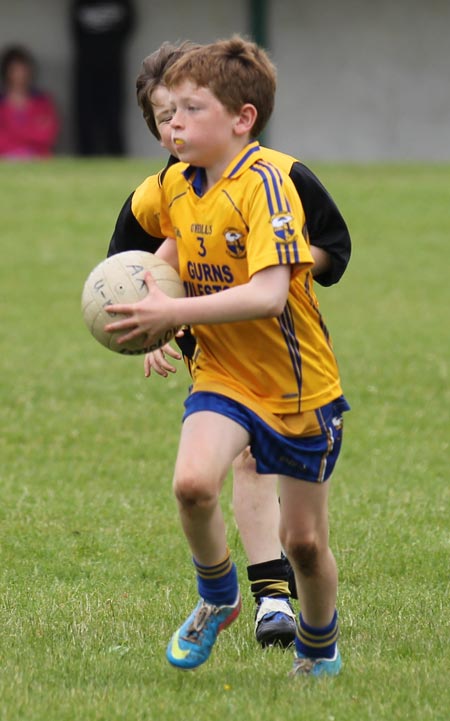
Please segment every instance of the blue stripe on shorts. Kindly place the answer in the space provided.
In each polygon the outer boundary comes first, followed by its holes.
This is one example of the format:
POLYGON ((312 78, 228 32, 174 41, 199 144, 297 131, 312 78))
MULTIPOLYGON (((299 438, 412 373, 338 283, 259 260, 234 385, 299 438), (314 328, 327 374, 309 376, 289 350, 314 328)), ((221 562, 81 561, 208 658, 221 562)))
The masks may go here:
POLYGON ((342 413, 351 409, 343 395, 315 411, 322 432, 320 435, 291 437, 283 436, 270 427, 256 414, 245 406, 220 394, 201 391, 192 393, 186 400, 183 420, 193 413, 204 411, 215 412, 230 418, 247 430, 250 436, 250 447, 256 462, 257 472, 261 474, 280 474, 311 482, 323 482, 329 478, 334 468, 341 448, 343 431, 343 422, 342 413))

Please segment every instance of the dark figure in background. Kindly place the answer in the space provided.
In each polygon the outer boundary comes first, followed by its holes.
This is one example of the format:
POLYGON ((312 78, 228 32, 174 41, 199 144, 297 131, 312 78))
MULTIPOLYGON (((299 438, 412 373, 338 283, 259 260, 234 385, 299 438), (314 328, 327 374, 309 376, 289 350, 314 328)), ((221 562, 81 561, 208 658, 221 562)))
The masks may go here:
POLYGON ((76 122, 77 152, 84 156, 105 155, 119 156, 124 154, 125 146, 123 125, 125 52, 126 44, 134 23, 134 13, 132 3, 128 0, 73 0, 71 8, 71 25, 75 48, 74 118, 76 122))

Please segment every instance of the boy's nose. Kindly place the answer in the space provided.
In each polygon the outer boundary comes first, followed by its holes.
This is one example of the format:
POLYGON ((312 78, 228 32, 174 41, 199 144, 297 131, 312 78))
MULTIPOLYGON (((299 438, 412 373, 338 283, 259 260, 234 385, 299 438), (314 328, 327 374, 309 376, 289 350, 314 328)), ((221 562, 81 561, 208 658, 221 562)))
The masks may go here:
POLYGON ((178 111, 174 111, 170 124, 172 128, 179 127, 181 123, 180 112, 178 111))

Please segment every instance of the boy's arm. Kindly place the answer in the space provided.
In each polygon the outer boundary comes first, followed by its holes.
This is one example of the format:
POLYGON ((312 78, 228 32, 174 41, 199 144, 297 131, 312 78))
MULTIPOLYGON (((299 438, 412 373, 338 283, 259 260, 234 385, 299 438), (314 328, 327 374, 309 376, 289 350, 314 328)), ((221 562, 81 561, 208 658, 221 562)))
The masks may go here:
POLYGON ((313 273, 316 281, 327 287, 338 282, 345 271, 351 255, 351 238, 346 224, 336 204, 324 186, 310 169, 302 163, 298 161, 293 164, 289 174, 301 199, 305 213, 309 237, 311 245, 316 247, 311 249, 315 262, 313 273))
POLYGON ((149 291, 148 295, 140 302, 133 304, 108 306, 108 312, 125 314, 127 318, 107 324, 104 329, 109 332, 124 330, 124 335, 118 340, 123 342, 144 333, 148 334, 149 342, 159 337, 163 331, 176 326, 203 324, 216 324, 271 317, 275 317, 281 314, 286 304, 293 267, 288 265, 268 267, 254 274, 247 283, 210 295, 173 299, 164 294, 157 286, 150 273, 146 274, 146 281, 149 291))
POLYGON ((314 261, 314 265, 312 269, 312 272, 315 279, 318 279, 318 282, 322 284, 320 278, 322 276, 329 273, 332 269, 332 257, 329 252, 319 247, 314 245, 310 245, 310 252, 313 257, 314 261))

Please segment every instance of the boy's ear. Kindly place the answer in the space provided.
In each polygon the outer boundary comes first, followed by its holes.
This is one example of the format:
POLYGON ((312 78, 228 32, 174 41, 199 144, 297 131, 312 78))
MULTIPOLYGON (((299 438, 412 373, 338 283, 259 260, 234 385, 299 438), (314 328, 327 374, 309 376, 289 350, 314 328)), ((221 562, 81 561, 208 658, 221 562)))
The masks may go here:
POLYGON ((237 135, 243 135, 251 131, 256 121, 257 117, 257 110, 255 106, 249 103, 243 105, 239 113, 236 118, 234 129, 237 135))

